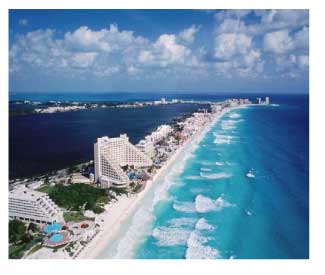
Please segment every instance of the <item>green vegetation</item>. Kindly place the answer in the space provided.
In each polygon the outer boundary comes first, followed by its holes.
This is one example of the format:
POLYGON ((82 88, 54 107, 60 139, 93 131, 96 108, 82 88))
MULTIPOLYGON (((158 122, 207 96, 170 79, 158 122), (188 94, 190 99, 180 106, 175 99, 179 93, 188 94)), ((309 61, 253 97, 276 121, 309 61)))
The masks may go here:
POLYGON ((63 185, 49 186, 45 188, 40 188, 39 191, 46 192, 55 203, 61 207, 74 211, 79 211, 84 209, 88 209, 93 211, 96 213, 104 211, 104 209, 100 206, 108 202, 108 197, 105 190, 100 188, 95 187, 85 184, 72 184, 74 185, 65 186, 63 185))
POLYGON ((37 251, 42 248, 42 244, 39 244, 35 245, 34 248, 33 246, 31 250, 30 248, 30 250, 27 254, 27 256, 31 254, 36 252, 37 251))
POLYGON ((67 222, 78 222, 86 220, 94 220, 94 218, 89 218, 84 216, 81 212, 78 211, 74 212, 70 211, 68 212, 64 212, 63 217, 64 215, 64 220, 67 222))
POLYGON ((54 188, 50 186, 51 185, 46 184, 37 189, 37 191, 41 192, 48 193, 54 188))
POLYGON ((24 223, 18 220, 14 219, 9 221, 9 242, 15 244, 18 242, 22 241, 24 238, 26 241, 27 237, 26 227, 24 223))
POLYGON ((118 188, 112 187, 109 189, 113 191, 118 195, 127 194, 129 193, 127 188, 118 188))
POLYGON ((38 228, 36 224, 34 223, 30 223, 28 227, 28 231, 32 231, 34 233, 38 231, 38 228))
POLYGON ((22 257, 27 246, 25 243, 21 243, 23 244, 9 246, 9 259, 20 259, 22 257))
POLYGON ((27 231, 27 229, 26 225, 22 222, 18 220, 12 220, 10 221, 9 222, 9 243, 11 244, 9 247, 9 258, 12 259, 18 259, 22 257, 23 256, 25 251, 26 251, 32 247, 36 244, 42 241, 43 237, 42 235, 38 234, 34 235, 34 236, 29 234, 28 231, 29 230, 33 231, 33 229, 37 228, 36 225, 31 223, 27 231))

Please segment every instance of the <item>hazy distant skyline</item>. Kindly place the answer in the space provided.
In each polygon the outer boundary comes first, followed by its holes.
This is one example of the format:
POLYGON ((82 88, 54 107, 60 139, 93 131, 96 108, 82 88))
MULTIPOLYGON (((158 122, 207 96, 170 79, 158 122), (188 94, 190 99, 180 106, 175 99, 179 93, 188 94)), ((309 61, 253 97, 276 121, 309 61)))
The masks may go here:
POLYGON ((11 10, 9 14, 9 78, 10 92, 118 92, 122 91, 137 92, 217 92, 308 93, 309 79, 309 15, 307 10, 11 10))

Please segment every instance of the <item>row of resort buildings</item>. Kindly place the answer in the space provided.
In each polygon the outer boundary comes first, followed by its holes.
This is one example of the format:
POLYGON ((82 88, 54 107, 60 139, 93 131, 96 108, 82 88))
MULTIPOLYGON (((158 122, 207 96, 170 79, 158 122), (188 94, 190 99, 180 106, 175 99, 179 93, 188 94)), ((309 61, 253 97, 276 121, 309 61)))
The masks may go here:
MULTIPOLYGON (((203 111, 194 113, 189 117, 173 126, 167 125, 161 125, 154 132, 147 136, 136 145, 133 145, 126 134, 111 138, 106 136, 97 139, 97 141, 94 145, 94 174, 90 174, 91 182, 98 185, 103 188, 129 188, 130 184, 139 179, 142 183, 152 178, 156 170, 164 164, 186 140, 202 129, 202 126, 212 120, 213 116, 222 112, 224 108, 247 104, 252 104, 248 99, 230 99, 220 103, 211 104, 211 112, 203 111)), ((26 222, 43 223, 48 223, 63 222, 63 211, 52 201, 46 193, 40 192, 24 186, 26 185, 20 185, 9 192, 9 217, 12 219, 19 219, 26 222)), ((269 99, 267 98, 264 103, 269 105, 269 99)))

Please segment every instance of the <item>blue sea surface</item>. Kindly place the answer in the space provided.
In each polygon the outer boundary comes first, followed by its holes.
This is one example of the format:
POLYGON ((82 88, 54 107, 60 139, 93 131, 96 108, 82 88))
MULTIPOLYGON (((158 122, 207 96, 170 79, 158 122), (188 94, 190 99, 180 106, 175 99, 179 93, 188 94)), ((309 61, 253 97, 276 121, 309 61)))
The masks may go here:
MULTIPOLYGON (((167 176, 164 183, 167 189, 168 195, 156 200, 145 236, 139 237, 139 243, 133 247, 132 257, 146 259, 222 258, 255 259, 305 259, 309 257, 309 123, 308 96, 299 96, 295 97, 278 97, 278 105, 268 106, 255 106, 234 110, 226 114, 215 124, 185 161, 184 166, 180 173, 167 176)), ((116 245, 117 250, 126 249, 121 243, 131 236, 122 236, 120 245, 116 245)), ((119 250, 116 254, 123 257, 119 250)))
POLYGON ((203 107, 203 105, 189 104, 175 104, 171 105, 152 106, 141 108, 98 108, 69 112, 49 114, 34 114, 14 116, 9 116, 9 174, 10 178, 27 177, 37 174, 41 174, 65 168, 71 165, 82 163, 93 159, 94 145, 98 137, 105 136, 115 137, 125 133, 129 136, 131 142, 135 144, 146 135, 150 134, 156 128, 162 124, 171 123, 174 118, 193 111, 203 107))

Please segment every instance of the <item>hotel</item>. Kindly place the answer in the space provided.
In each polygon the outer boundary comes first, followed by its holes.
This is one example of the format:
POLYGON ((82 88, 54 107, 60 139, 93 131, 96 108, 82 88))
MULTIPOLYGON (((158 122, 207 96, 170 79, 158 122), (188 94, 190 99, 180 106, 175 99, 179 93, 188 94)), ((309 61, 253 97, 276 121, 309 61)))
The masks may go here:
POLYGON ((43 224, 52 223, 63 221, 62 213, 58 206, 52 201, 46 193, 36 191, 29 189, 24 186, 21 186, 9 192, 9 219, 18 219, 27 222, 31 222, 43 224))
POLYGON ((98 139, 94 146, 95 175, 95 182, 99 182, 102 187, 122 187, 120 188, 128 187, 129 183, 129 179, 127 175, 121 167, 127 165, 137 167, 147 167, 152 165, 152 160, 135 146, 129 142, 129 138, 125 134, 115 138, 110 138, 106 136, 98 139))

